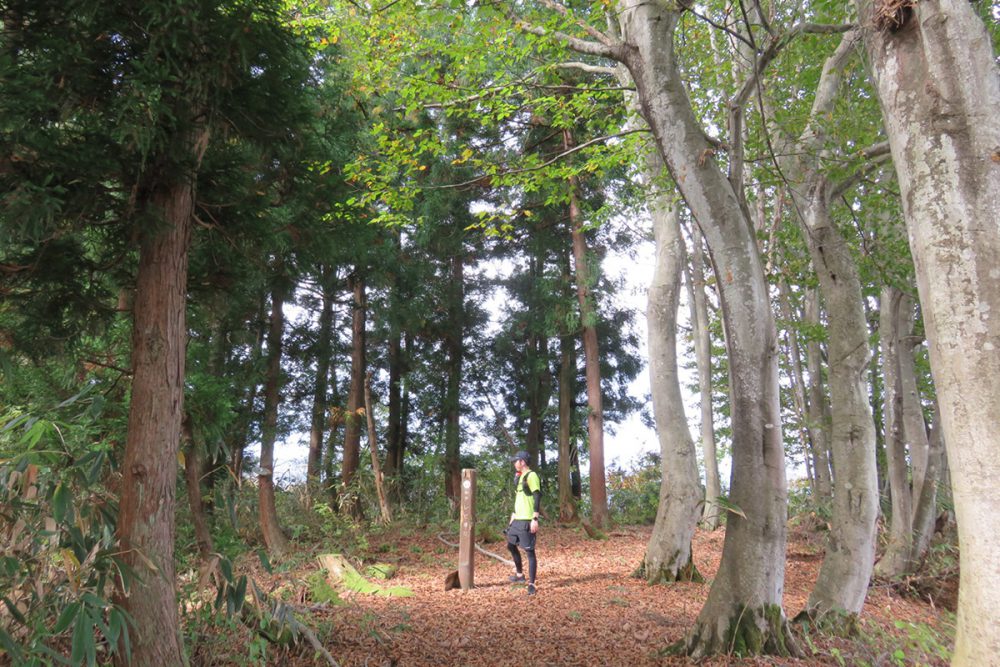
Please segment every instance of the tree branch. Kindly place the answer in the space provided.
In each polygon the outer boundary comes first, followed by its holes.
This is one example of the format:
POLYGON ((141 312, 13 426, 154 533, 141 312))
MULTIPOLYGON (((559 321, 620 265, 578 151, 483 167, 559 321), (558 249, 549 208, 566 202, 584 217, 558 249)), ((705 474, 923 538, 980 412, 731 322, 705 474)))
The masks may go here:
POLYGON ((888 140, 875 145, 861 151, 861 156, 868 160, 856 172, 836 183, 831 183, 828 187, 828 197, 832 200, 840 197, 870 173, 891 159, 888 140))
MULTIPOLYGON (((543 27, 538 26, 523 19, 511 10, 507 10, 506 13, 509 19, 514 23, 515 27, 531 34, 542 37, 552 37, 562 42, 569 48, 582 54, 603 57, 624 63, 625 53, 624 45, 614 42, 592 41, 578 38, 560 31, 550 31, 543 27)), ((599 33, 606 39, 609 39, 603 33, 599 33)))

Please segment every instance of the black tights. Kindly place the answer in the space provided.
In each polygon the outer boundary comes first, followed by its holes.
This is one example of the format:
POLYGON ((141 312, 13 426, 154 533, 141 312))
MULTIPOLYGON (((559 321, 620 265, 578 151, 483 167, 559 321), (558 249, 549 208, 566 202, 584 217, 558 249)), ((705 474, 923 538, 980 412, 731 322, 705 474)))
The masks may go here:
MULTIPOLYGON (((534 583, 536 578, 537 568, 537 559, 534 547, 530 549, 525 548, 525 552, 527 556, 528 564, 528 579, 529 583, 534 583)), ((513 559, 517 573, 522 573, 522 560, 519 549, 516 544, 508 543, 508 547, 513 559)))

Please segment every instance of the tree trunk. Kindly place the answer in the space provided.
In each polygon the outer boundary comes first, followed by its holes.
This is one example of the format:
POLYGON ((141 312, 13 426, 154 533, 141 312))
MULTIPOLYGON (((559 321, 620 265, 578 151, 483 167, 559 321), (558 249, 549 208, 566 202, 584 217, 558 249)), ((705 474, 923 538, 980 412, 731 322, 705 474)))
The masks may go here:
MULTIPOLYGON (((642 562, 636 574, 650 583, 703 580, 692 560, 691 542, 701 511, 699 505, 703 498, 695 452, 684 411, 678 371, 676 345, 677 317, 680 299, 680 279, 686 253, 680 231, 678 206, 666 194, 654 193, 649 199, 656 249, 655 269, 648 295, 647 313, 650 386, 661 456, 661 478, 658 509, 652 533, 642 562)), ((646 189, 651 190, 659 180, 662 162, 655 157, 647 157, 646 189)))
POLYGON ((922 485, 913 487, 915 502, 913 524, 913 550, 909 560, 918 570, 929 550, 934 533, 937 514, 937 493, 944 450, 944 446, 940 426, 940 410, 935 400, 933 426, 928 437, 928 451, 922 485))
POLYGON ((701 417, 700 431, 705 473, 705 493, 702 526, 712 532, 720 526, 720 518, 718 501, 721 496, 721 482, 719 473, 714 428, 710 326, 707 304, 707 285, 705 277, 705 263, 700 230, 692 229, 691 282, 691 317, 694 333, 696 360, 698 374, 701 417))
POLYGON ((885 9, 888 3, 858 0, 860 24, 869 28, 866 44, 896 168, 913 257, 951 475, 959 537, 962 574, 960 583, 956 643, 951 664, 957 666, 994 664, 1000 655, 1000 636, 995 629, 1000 613, 1000 580, 997 556, 1000 551, 1000 437, 1000 354, 1000 325, 996 322, 1000 308, 1000 235, 997 231, 1000 205, 1000 79, 989 36, 972 3, 961 0, 928 0, 904 4, 897 14, 901 25, 894 31, 873 16, 873 9, 885 9))
POLYGON ((281 528, 276 511, 273 469, 281 386, 281 365, 284 318, 283 309, 287 289, 284 284, 285 277, 279 274, 272 288, 272 304, 267 343, 268 356, 264 395, 264 409, 261 438, 260 471, 258 476, 260 528, 265 546, 271 555, 280 555, 288 549, 288 541, 281 528))
MULTIPOLYGON (((815 462, 816 455, 809 423, 808 403, 805 390, 806 384, 800 350, 800 344, 795 326, 787 326, 785 330, 787 353, 790 365, 788 373, 791 386, 794 407, 800 422, 800 437, 804 450, 804 460, 811 492, 816 501, 822 497, 815 462)), ((786 281, 782 279, 778 285, 782 315, 787 322, 803 321, 799 311, 792 305, 792 295, 786 281)))
POLYGON ((833 513, 826 553, 817 581, 807 604, 808 613, 823 615, 831 612, 862 613, 874 562, 878 497, 874 426, 865 378, 871 353, 858 268, 848 245, 829 219, 826 189, 820 183, 811 199, 798 202, 807 242, 827 308, 829 340, 829 382, 831 397, 831 446, 833 462, 833 513))
POLYGON ((625 43, 620 53, 636 84, 643 112, 661 153, 707 241, 718 281, 729 360, 733 441, 733 459, 730 501, 740 509, 729 515, 721 565, 695 627, 686 640, 686 650, 694 657, 718 653, 784 653, 799 652, 788 630, 782 604, 786 534, 786 480, 779 405, 777 334, 762 266, 752 228, 728 179, 711 156, 714 152, 692 110, 673 51, 673 38, 679 14, 665 3, 619 3, 619 17, 625 43))
MULTIPOLYGON (((389 379, 387 406, 388 410, 385 467, 385 474, 389 494, 397 503, 402 501, 401 475, 402 471, 403 440, 402 409, 402 385, 405 367, 402 347, 403 335, 398 316, 393 315, 400 312, 405 297, 401 292, 403 285, 398 272, 393 272, 390 290, 390 310, 387 358, 389 379)), ((393 236, 397 261, 403 262, 402 239, 400 231, 395 229, 393 236)))
POLYGON ((200 448, 196 442, 189 418, 186 414, 182 424, 182 431, 183 439, 186 444, 184 451, 184 466, 186 489, 194 532, 199 555, 203 562, 208 562, 214 551, 212 536, 205 515, 202 491, 201 478, 204 466, 200 448))
POLYGON ((341 480, 344 493, 342 497, 343 507, 351 516, 359 519, 362 515, 362 508, 352 484, 360 462, 360 442, 362 427, 362 415, 364 403, 364 381, 366 370, 366 336, 365 331, 367 310, 365 282, 357 269, 349 278, 349 284, 352 291, 352 350, 350 384, 347 409, 345 417, 345 432, 341 472, 341 480))
MULTIPOLYGON (((177 456, 181 438, 185 374, 187 270, 194 196, 193 175, 153 191, 144 207, 146 213, 164 223, 140 232, 139 261, 133 313, 132 358, 133 379, 128 419, 117 528, 122 560, 138 576, 126 590, 122 586, 116 597, 133 620, 130 626, 131 660, 134 664, 176 666, 185 664, 178 614, 174 557, 175 531, 174 527, 177 456)), ((204 130, 193 145, 203 147, 209 136, 204 130)), ((116 660, 125 663, 121 650, 116 660)))
POLYGON ((364 389, 365 395, 365 409, 368 432, 369 447, 371 456, 374 480, 380 508, 381 524, 386 525, 392 523, 392 515, 384 485, 384 479, 379 459, 375 424, 372 405, 370 385, 371 379, 370 371, 366 376, 364 389))
MULTIPOLYGON (((575 277, 580 314, 585 362, 585 372, 588 403, 588 425, 590 472, 591 522, 598 529, 608 523, 608 507, 604 457, 603 404, 600 368, 600 355, 596 328, 597 314, 590 288, 591 275, 586 244, 582 229, 583 221, 577 198, 577 184, 574 176, 569 179, 570 197, 569 212, 570 216, 575 277)), ((573 143, 568 130, 564 130, 564 147, 568 150, 573 143)))
POLYGON ((578 520, 576 503, 574 499, 572 477, 573 472, 571 451, 572 445, 571 437, 574 391, 576 378, 575 345, 571 335, 561 335, 560 342, 559 402, 558 407, 559 428, 558 433, 558 476, 559 518, 561 522, 574 523, 578 520))
POLYGON ((459 509, 461 497, 460 430, 460 407, 464 336, 464 261, 460 245, 450 262, 450 276, 448 314, 450 325, 445 335, 444 344, 447 356, 446 367, 447 378, 444 407, 445 423, 445 494, 455 512, 459 509))
MULTIPOLYGON (((818 490, 818 501, 825 503, 833 502, 833 482, 830 465, 830 453, 829 438, 830 426, 829 411, 822 371, 823 366, 821 345, 819 340, 812 338, 806 343, 806 356, 808 376, 808 426, 818 490)), ((805 307, 805 318, 807 323, 815 327, 821 326, 819 300, 816 288, 808 288, 806 292, 805 307)))
POLYGON ((331 355, 331 340, 333 328, 333 301, 329 277, 332 270, 328 267, 322 267, 321 273, 320 287, 322 291, 322 300, 316 349, 316 375, 311 417, 310 435, 307 465, 307 485, 310 501, 314 502, 319 496, 324 435, 327 427, 328 389, 331 355))
POLYGON ((894 287, 883 287, 881 299, 880 337, 883 355, 886 449, 888 476, 891 498, 891 518, 888 547, 876 567, 876 573, 881 577, 897 577, 908 571, 910 554, 912 550, 912 499, 907 465, 903 416, 903 397, 901 372, 909 347, 904 340, 912 326, 912 299, 894 287))

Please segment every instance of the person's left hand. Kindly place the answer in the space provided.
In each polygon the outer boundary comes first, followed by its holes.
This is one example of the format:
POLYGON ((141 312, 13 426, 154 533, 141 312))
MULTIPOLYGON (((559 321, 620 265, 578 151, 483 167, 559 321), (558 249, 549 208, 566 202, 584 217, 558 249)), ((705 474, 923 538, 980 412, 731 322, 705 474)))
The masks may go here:
POLYGON ((534 534, 538 531, 539 524, 537 519, 532 519, 530 525, 530 532, 534 534))

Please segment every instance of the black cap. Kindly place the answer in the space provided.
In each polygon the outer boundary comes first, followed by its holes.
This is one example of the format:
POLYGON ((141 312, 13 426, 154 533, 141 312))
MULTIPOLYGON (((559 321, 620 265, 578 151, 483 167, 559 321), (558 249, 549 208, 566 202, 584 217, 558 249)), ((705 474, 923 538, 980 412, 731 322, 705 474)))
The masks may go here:
POLYGON ((517 452, 514 456, 510 458, 510 462, 514 462, 518 460, 522 460, 528 462, 530 458, 528 452, 522 450, 517 452))

